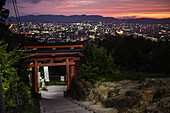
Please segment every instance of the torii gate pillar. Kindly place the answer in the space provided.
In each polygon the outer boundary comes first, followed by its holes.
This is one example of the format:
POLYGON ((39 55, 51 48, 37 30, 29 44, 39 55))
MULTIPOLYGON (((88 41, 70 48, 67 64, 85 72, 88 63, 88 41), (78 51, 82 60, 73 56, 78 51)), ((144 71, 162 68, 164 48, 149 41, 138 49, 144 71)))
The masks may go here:
POLYGON ((66 59, 66 67, 67 79, 67 88, 69 91, 70 87, 70 80, 69 67, 69 59, 66 59))
POLYGON ((35 88, 35 91, 37 94, 38 90, 38 73, 37 69, 38 63, 36 59, 35 61, 35 66, 34 70, 35 68, 34 72, 35 76, 34 74, 35 80, 35 86, 34 84, 35 88))

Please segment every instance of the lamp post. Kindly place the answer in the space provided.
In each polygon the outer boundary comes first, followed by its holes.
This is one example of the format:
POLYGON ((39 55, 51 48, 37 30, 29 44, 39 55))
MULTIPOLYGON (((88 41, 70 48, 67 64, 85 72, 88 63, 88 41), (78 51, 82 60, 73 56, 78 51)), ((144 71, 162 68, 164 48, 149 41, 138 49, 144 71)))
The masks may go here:
POLYGON ((0 113, 5 113, 5 106, 4 101, 3 90, 2 86, 1 73, 1 69, 0 72, 0 113))

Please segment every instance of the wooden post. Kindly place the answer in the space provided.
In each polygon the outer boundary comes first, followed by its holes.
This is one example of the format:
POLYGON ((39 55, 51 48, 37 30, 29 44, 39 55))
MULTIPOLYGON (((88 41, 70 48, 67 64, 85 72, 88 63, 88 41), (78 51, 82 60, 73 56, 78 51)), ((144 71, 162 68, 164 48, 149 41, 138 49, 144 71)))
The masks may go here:
POLYGON ((69 59, 66 59, 66 67, 67 79, 67 88, 69 91, 70 87, 70 81, 69 68, 69 59))
POLYGON ((74 66, 71 66, 71 82, 74 76, 74 66))
MULTIPOLYGON (((56 48, 52 48, 52 50, 56 50, 56 48)), ((52 54, 52 56, 55 56, 55 54, 52 54)))
POLYGON ((50 63, 54 63, 54 59, 51 59, 50 63))
POLYGON ((35 69, 34 73, 35 81, 35 91, 37 94, 38 90, 38 78, 37 67, 38 63, 36 59, 35 62, 35 69))
POLYGON ((72 49, 74 49, 74 47, 69 48, 72 49))

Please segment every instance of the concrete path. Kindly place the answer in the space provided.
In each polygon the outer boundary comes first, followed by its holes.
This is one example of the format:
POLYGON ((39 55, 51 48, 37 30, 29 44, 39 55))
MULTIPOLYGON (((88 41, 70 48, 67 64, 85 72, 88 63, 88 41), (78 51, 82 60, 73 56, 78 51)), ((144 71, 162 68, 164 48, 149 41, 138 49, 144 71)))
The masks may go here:
POLYGON ((68 90, 66 86, 59 86, 55 85, 57 86, 49 86, 47 87, 48 91, 40 91, 42 99, 41 100, 41 113, 91 113, 91 112, 83 107, 82 107, 77 104, 73 103, 74 102, 67 100, 69 99, 64 98, 64 91, 68 90))

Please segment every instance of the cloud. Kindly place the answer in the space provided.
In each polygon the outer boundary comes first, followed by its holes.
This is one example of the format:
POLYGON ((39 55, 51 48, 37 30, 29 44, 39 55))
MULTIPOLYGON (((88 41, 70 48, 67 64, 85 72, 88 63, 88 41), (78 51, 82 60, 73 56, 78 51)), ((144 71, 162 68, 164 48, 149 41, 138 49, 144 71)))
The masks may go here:
POLYGON ((22 2, 28 2, 34 4, 38 4, 40 2, 44 1, 49 2, 53 2, 60 3, 65 1, 67 0, 19 0, 22 2))
POLYGON ((28 2, 34 4, 36 4, 42 1, 43 0, 21 0, 24 2, 28 2))
POLYGON ((21 9, 26 8, 22 6, 19 6, 17 7, 21 9))
MULTIPOLYGON (((20 13, 23 15, 30 14, 44 14, 69 15, 73 15, 77 14, 79 15, 84 14, 93 15, 112 16, 132 16, 136 15, 138 16, 141 14, 154 14, 154 17, 157 13, 159 17, 160 14, 170 15, 170 0, 17 0, 18 5, 20 13)), ((7 0, 6 6, 7 5, 9 9, 10 7, 11 15, 13 12, 13 8, 12 3, 10 6, 10 4, 12 0, 7 0)))
MULTIPOLYGON (((36 4, 42 1, 43 0, 16 0, 16 2, 20 4, 21 3, 26 3, 27 2, 32 4, 36 4)), ((10 3, 12 3, 12 0, 6 0, 7 4, 10 3)))
POLYGON ((83 0, 85 1, 77 1, 72 4, 76 5, 86 5, 94 3, 94 1, 87 1, 83 0))
POLYGON ((121 16, 116 18, 120 19, 136 19, 138 17, 136 16, 121 16))

